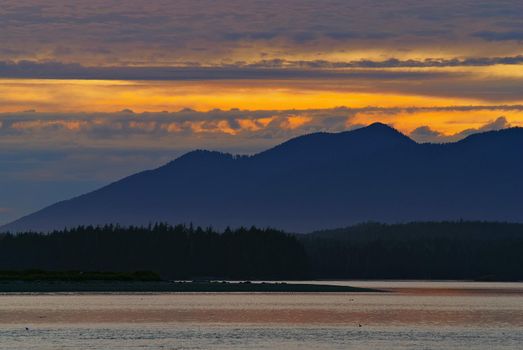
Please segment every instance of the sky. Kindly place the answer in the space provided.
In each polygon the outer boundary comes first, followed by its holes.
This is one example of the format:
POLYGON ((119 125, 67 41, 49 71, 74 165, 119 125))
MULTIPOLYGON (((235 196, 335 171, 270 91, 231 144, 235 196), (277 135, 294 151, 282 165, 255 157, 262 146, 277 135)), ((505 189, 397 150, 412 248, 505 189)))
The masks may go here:
POLYGON ((378 121, 387 123, 419 142, 454 142, 473 133, 523 125, 523 3, 519 0, 394 0, 252 1, 188 0, 111 0, 71 1, 3 0, 0 6, 0 225, 51 203, 89 191, 137 171, 154 168, 190 150, 203 148, 243 154, 252 154, 298 135, 320 131, 337 132, 357 128, 378 121))

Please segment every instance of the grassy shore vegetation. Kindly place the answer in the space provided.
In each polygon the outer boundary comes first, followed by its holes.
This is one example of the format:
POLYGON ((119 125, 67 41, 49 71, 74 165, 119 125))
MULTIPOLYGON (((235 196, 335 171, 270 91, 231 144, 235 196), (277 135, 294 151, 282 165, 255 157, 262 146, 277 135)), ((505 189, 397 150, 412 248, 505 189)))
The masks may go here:
POLYGON ((36 269, 51 271, 115 271, 122 274, 119 281, 136 281, 136 279, 126 280, 133 271, 152 271, 165 280, 217 279, 234 280, 357 279, 424 279, 523 280, 523 224, 476 222, 432 222, 391 225, 369 223, 336 230, 325 231, 304 235, 294 235, 271 229, 228 229, 223 232, 189 226, 172 226, 160 224, 147 227, 122 227, 110 225, 101 227, 83 227, 46 234, 30 233, 0 235, 0 270, 13 271, 36 269))

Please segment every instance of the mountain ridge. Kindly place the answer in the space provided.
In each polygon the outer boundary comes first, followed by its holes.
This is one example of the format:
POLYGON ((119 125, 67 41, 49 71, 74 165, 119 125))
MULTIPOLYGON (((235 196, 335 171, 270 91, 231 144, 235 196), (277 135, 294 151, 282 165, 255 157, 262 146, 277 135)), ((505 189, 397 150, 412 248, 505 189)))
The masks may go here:
POLYGON ((299 136, 274 147, 251 156, 238 156, 214 151, 198 150, 190 152, 158 168, 134 174, 89 193, 57 203, 1 227, 0 231, 46 231, 85 224, 117 223, 122 225, 143 224, 159 221, 173 223, 192 223, 204 226, 269 226, 294 231, 306 231, 344 226, 364 221, 402 222, 407 221, 456 219, 517 221, 523 223, 523 213, 519 213, 517 196, 523 196, 523 187, 518 179, 523 177, 523 128, 514 128, 471 135, 458 142, 443 144, 419 144, 391 127, 381 123, 374 123, 367 127, 338 133, 315 133, 299 136))

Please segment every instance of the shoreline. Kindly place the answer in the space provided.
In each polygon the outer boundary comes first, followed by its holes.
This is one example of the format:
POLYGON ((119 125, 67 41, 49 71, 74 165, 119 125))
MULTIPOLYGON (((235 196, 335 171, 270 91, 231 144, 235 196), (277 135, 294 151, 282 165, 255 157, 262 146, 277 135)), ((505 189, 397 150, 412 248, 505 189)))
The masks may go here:
POLYGON ((163 292, 186 293, 221 293, 242 292, 247 293, 251 292, 268 293, 367 293, 371 292, 376 293, 383 292, 382 290, 362 287, 342 286, 323 284, 308 284, 277 282, 272 283, 260 282, 197 282, 180 282, 158 281, 144 282, 136 281, 132 282, 120 281, 1 281, 0 285, 0 293, 4 294, 17 293, 80 293, 84 292, 117 293, 146 293, 163 292))

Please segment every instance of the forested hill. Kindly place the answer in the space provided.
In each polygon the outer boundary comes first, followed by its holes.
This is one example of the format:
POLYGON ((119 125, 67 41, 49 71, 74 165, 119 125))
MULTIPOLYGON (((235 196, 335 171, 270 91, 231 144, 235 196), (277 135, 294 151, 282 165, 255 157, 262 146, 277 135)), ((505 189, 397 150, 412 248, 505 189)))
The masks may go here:
POLYGON ((521 238, 523 235, 523 224, 519 223, 489 222, 479 221, 446 221, 442 222, 415 222, 400 224, 387 224, 375 222, 368 222, 343 228, 315 231, 307 235, 308 238, 331 239, 343 241, 362 241, 369 242, 377 239, 384 240, 399 240, 442 239, 446 238, 476 240, 488 240, 495 241, 503 239, 510 239, 521 238))
POLYGON ((523 280, 523 224, 487 222, 420 222, 414 223, 389 225, 377 223, 361 224, 341 229, 321 231, 301 236, 300 240, 305 247, 308 257, 311 262, 312 274, 324 278, 389 279, 468 279, 491 280, 523 280))
POLYGON ((0 235, 0 270, 100 271, 127 272, 144 270, 156 272, 164 278, 175 279, 213 278, 234 279, 450 279, 487 280, 523 280, 523 224, 476 222, 426 222, 394 225, 371 223, 335 230, 293 235, 276 230, 255 228, 220 231, 183 226, 156 225, 148 227, 135 227, 125 228, 111 225, 102 227, 84 227, 47 234, 28 233, 15 235, 0 235))

